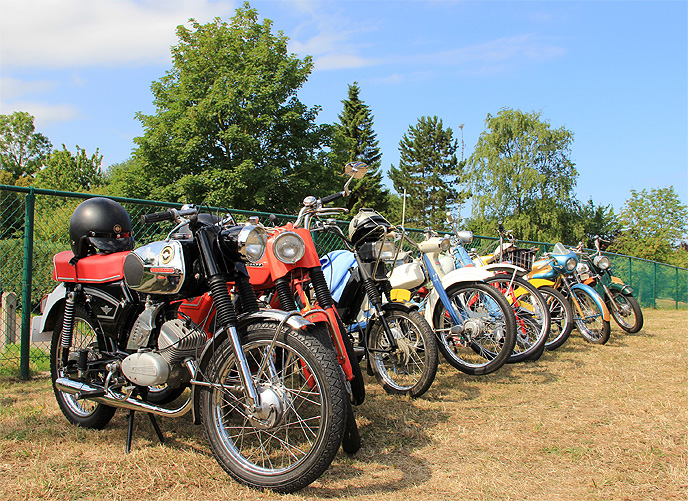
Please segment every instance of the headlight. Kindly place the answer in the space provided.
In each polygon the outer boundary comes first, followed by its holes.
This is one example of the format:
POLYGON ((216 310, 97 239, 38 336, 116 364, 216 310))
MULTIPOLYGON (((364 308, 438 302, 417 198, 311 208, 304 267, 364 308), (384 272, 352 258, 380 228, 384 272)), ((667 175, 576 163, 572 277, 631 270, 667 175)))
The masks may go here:
POLYGON ((440 242, 440 249, 441 251, 445 251, 449 249, 451 244, 451 243, 449 238, 443 238, 440 242))
POLYGON ((248 224, 241 228, 237 238, 237 250, 241 256, 245 258, 250 262, 257 262, 263 256, 267 242, 267 234, 265 230, 262 226, 256 226, 248 224))
POLYGON ((578 264, 576 269, 578 273, 588 273, 589 271, 589 267, 586 263, 580 262, 578 264))
POLYGON ((394 242, 390 241, 379 241, 375 243, 375 252, 376 256, 380 256, 380 259, 384 261, 393 259, 395 254, 395 249, 394 242))
POLYGON ((473 235, 472 231, 466 230, 462 230, 457 233, 458 238, 462 243, 467 244, 472 243, 473 239, 473 235))
POLYGON ((610 261, 608 257, 604 256, 596 256, 593 261, 594 265, 599 268, 603 270, 604 270, 608 269, 610 265, 610 261))
POLYGON ((274 239, 273 246, 273 251, 278 260, 286 264, 293 264, 299 261, 303 256, 305 252, 305 244, 302 238, 298 234, 291 232, 282 232, 274 239))
POLYGON ((576 258, 572 257, 571 257, 567 259, 565 264, 565 268, 567 272, 572 272, 576 269, 577 263, 577 262, 576 258))

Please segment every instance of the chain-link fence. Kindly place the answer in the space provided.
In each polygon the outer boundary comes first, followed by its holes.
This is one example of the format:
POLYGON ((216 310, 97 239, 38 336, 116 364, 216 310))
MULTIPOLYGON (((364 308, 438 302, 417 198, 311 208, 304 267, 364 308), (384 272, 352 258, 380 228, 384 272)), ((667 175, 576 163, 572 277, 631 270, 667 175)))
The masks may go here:
MULTIPOLYGON (((0 290, 2 294, 0 301, 0 376, 20 374, 21 378, 28 378, 31 372, 48 370, 49 347, 44 344, 31 343, 31 318, 40 313, 40 300, 57 285, 52 276, 52 257, 58 252, 70 249, 68 230, 71 214, 78 204, 91 195, 0 185, 0 290)), ((688 308, 688 269, 684 269, 626 256, 609 254, 615 274, 634 287, 636 296, 643 307, 662 308, 688 308)), ((172 203, 112 197, 124 206, 131 216, 137 246, 163 238, 172 228, 172 224, 142 225, 139 215, 180 206, 172 203)), ((313 236, 320 254, 344 247, 341 240, 333 233, 317 232, 313 236)), ((264 224, 271 224, 269 214, 250 212, 231 209, 231 213, 240 221, 245 220, 251 215, 257 215, 264 224)), ((482 251, 494 243, 496 238, 476 236, 471 246, 482 251)), ((539 254, 551 250, 552 244, 537 242, 520 242, 526 246, 534 245, 539 248, 539 254)), ((420 241, 425 237, 422 230, 409 229, 408 234, 413 241, 420 241)), ((281 225, 294 220, 294 216, 276 214, 275 225, 281 225)), ((226 208, 207 208, 211 212, 228 212, 226 208)), ((340 222, 345 233, 346 223, 340 222)))

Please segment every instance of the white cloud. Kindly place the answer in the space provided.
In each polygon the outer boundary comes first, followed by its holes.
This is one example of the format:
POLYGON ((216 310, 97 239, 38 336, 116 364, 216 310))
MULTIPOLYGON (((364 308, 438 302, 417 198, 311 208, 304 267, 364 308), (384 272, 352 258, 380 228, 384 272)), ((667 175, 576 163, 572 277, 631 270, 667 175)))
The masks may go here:
POLYGON ((208 22, 214 17, 232 15, 238 3, 233 0, 58 0, 0 0, 0 60, 4 67, 30 67, 51 68, 80 67, 98 65, 143 64, 169 61, 169 48, 177 42, 175 27, 186 22, 192 17, 201 22, 208 22))
POLYGON ((52 123, 76 120, 83 118, 83 114, 74 106, 62 104, 49 104, 27 101, 14 101, 10 103, 0 102, 0 114, 5 115, 9 115, 17 111, 24 111, 34 116, 35 120, 36 129, 38 129, 52 123))
POLYGON ((23 96, 37 93, 42 94, 56 87, 58 83, 54 81, 41 80, 31 81, 27 81, 9 77, 2 77, 0 80, 0 94, 3 100, 13 100, 23 96))

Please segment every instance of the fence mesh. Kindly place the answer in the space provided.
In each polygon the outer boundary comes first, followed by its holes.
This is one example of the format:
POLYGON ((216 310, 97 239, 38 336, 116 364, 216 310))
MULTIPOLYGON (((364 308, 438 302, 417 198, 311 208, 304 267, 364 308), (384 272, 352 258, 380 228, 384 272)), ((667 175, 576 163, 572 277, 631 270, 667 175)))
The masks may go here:
MULTIPOLYGON (((58 252, 70 249, 68 230, 71 213, 89 195, 0 186, 0 324, 0 375, 14 375, 19 374, 22 333, 27 337, 31 329, 21 310, 27 304, 32 316, 38 314, 41 299, 57 285, 52 276, 52 257, 58 252), (30 251, 32 265, 26 270, 32 286, 24 292, 25 254, 30 251), (27 198, 32 198, 34 205, 33 215, 26 213, 27 198), (33 222, 33 233, 26 235, 26 221, 33 222)), ((611 260, 613 273, 632 286, 642 307, 663 308, 688 308, 688 270, 625 256, 608 254, 611 260)), ((124 206, 131 216, 137 246, 164 238, 173 227, 172 223, 145 225, 140 222, 140 215, 180 206, 171 203, 115 198, 124 206)), ((294 220, 294 216, 276 215, 271 223, 270 214, 213 208, 209 212, 231 212, 238 221, 246 221, 250 215, 257 215, 265 225, 281 225, 294 220)), ((30 347, 30 371, 48 370, 49 346, 34 343, 30 347)), ((339 237, 330 232, 316 232, 314 238, 319 255, 344 247, 339 237)), ((470 247, 480 253, 495 247, 495 237, 476 236, 470 247)), ((538 254, 552 250, 552 244, 537 242, 521 242, 521 246, 538 248, 538 254)), ((407 235, 418 243, 425 237, 422 230, 409 229, 407 235)), ((340 222, 342 229, 346 234, 348 222, 340 222)))

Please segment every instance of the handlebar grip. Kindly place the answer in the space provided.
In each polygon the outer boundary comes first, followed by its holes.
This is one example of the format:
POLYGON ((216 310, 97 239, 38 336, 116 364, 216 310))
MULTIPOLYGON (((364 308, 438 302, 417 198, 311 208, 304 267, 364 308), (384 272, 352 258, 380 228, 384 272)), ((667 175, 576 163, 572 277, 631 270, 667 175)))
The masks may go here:
POLYGON ((342 192, 335 193, 322 198, 321 201, 324 204, 326 204, 333 201, 338 199, 344 197, 345 194, 344 191, 340 191, 342 192))
POLYGON ((164 221, 170 221, 174 220, 174 215, 172 211, 168 210, 168 211, 159 212, 141 215, 141 219, 142 223, 147 224, 164 221))

